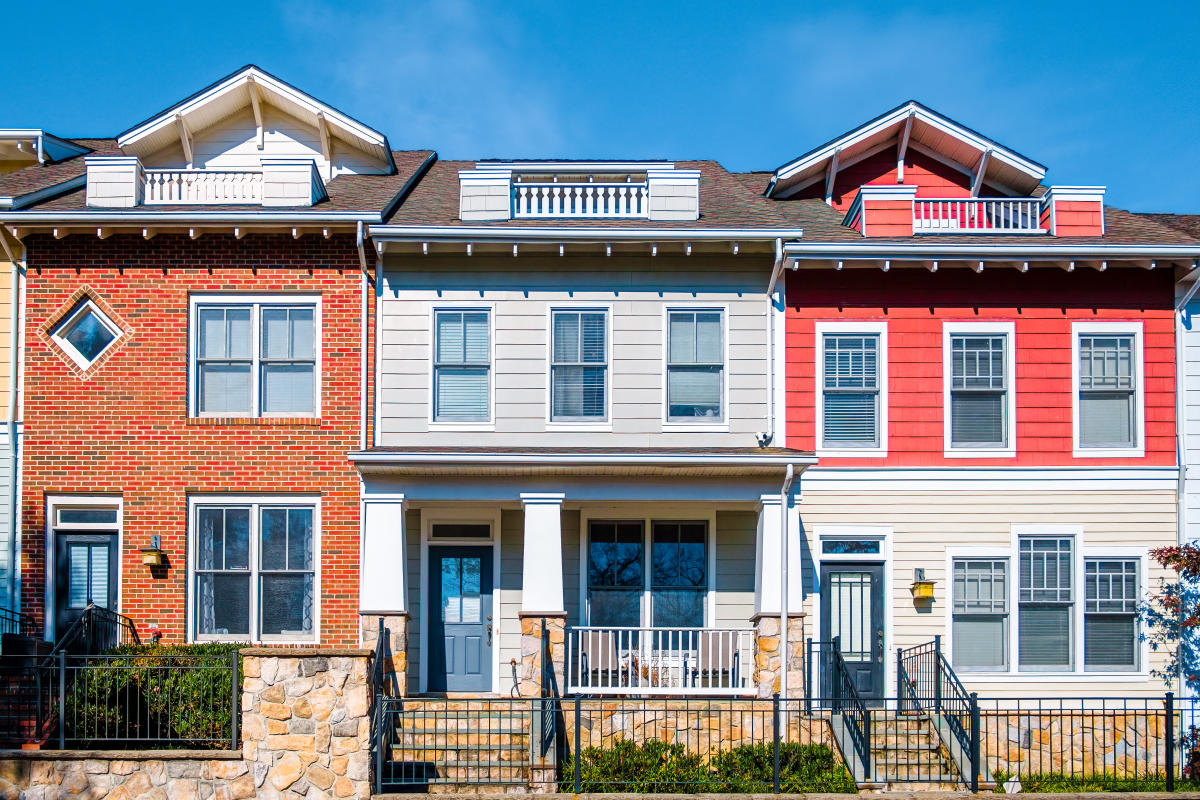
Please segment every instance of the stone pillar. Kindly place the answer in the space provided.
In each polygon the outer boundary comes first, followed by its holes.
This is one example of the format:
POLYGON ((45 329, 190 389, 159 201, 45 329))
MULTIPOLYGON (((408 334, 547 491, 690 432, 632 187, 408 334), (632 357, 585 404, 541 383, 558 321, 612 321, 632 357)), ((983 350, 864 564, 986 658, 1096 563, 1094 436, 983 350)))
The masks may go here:
POLYGON ((371 795, 370 702, 369 671, 370 650, 353 650, 248 648, 243 651, 242 737, 244 758, 250 765, 259 800, 328 800, 332 798, 365 798, 371 795))
POLYGON ((384 671, 394 683, 392 689, 398 697, 407 697, 408 681, 407 643, 410 617, 407 612, 389 615, 365 614, 360 615, 361 631, 361 641, 364 647, 373 650, 376 657, 381 657, 385 659, 384 671), (387 638, 382 653, 379 648, 379 623, 381 619, 387 632, 387 638))
POLYGON ((566 648, 565 633, 566 615, 528 614, 521 611, 521 663, 518 670, 520 684, 519 692, 522 697, 542 697, 542 635, 543 623, 548 637, 554 680, 549 692, 549 696, 562 696, 565 692, 565 654, 566 648))
POLYGON ((783 666, 782 653, 787 652, 787 665, 788 697, 799 697, 803 695, 805 662, 804 626, 805 614, 800 612, 794 613, 789 612, 786 649, 781 648, 780 633, 780 618, 778 613, 754 615, 751 620, 754 630, 754 683, 758 698, 766 699, 781 691, 782 682, 780 677, 783 666))

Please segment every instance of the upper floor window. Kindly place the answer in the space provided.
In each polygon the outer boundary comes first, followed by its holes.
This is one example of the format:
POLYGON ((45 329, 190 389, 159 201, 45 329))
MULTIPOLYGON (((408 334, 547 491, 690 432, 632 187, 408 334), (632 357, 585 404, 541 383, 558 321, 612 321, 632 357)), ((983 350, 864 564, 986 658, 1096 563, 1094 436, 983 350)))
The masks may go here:
POLYGON ((193 298, 194 339, 193 344, 193 412, 201 416, 312 416, 318 412, 318 399, 319 303, 315 297, 274 296, 245 298, 193 298))
POLYGON ((946 326, 946 404, 947 424, 946 449, 956 455, 970 454, 988 456, 1015 454, 1014 395, 1012 384, 1014 365, 1012 324, 957 323, 946 326))
POLYGON ((607 313, 602 310, 553 310, 551 314, 551 421, 603 421, 607 416, 607 313))
POLYGON ((433 418, 435 422, 451 421, 482 422, 490 419, 491 372, 490 311, 486 309, 445 309, 435 311, 434 376, 433 418))
POLYGON ((818 447, 827 453, 832 450, 848 450, 853 455, 882 454, 886 447, 886 329, 883 323, 844 323, 828 322, 817 324, 819 381, 818 398, 818 447))
POLYGON ((1079 322, 1074 325, 1075 348, 1076 408, 1075 432, 1076 454, 1082 456, 1119 455, 1138 455, 1142 449, 1141 350, 1139 323, 1105 323, 1079 322))
POLYGON ((666 380, 667 388, 667 422, 723 422, 724 363, 723 312, 718 309, 699 310, 669 310, 668 317, 666 380))
POLYGON ((122 335, 122 329, 106 316, 91 299, 82 302, 71 311, 54 329, 50 335, 57 345, 81 368, 86 369, 96 362, 122 335))

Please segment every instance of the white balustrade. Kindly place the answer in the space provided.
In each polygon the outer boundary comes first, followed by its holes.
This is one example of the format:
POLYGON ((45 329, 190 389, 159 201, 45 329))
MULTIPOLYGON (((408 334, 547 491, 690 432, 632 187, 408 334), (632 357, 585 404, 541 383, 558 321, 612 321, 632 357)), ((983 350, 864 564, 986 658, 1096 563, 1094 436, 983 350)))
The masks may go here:
POLYGON ((218 171, 197 169, 191 170, 154 170, 146 169, 145 174, 144 204, 204 205, 209 204, 261 204, 263 197, 263 175, 261 171, 218 171))
POLYGON ((647 182, 628 183, 515 183, 512 188, 514 216, 518 218, 546 218, 557 217, 580 218, 647 218, 649 214, 649 192, 647 182))
POLYGON ((933 199, 920 198, 913 201, 913 233, 1046 233, 1040 224, 1041 200, 1036 198, 933 199))
POLYGON ((745 695, 753 692, 754 634, 752 629, 600 627, 573 627, 569 633, 568 690, 572 693, 606 695, 745 695))

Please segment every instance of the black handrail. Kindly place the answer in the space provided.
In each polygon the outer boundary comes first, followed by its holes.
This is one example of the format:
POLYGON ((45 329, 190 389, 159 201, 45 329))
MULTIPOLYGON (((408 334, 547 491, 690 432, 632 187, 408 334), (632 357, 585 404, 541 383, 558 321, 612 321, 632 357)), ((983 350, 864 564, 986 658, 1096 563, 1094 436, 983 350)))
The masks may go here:
POLYGON ((36 621, 32 615, 23 613, 5 608, 0 608, 0 635, 9 634, 32 637, 37 635, 36 621))
POLYGON ((941 717, 965 753, 970 757, 974 756, 973 720, 978 716, 973 709, 976 703, 973 696, 966 690, 941 650, 941 636, 936 636, 932 641, 910 648, 897 650, 897 689, 899 710, 924 712, 941 717))
POLYGON ((59 653, 92 655, 99 654, 117 647, 130 644, 142 644, 136 628, 130 618, 106 608, 89 604, 69 628, 57 640, 50 657, 52 659, 59 653))
POLYGON ((834 637, 830 650, 831 676, 831 703, 833 712, 840 715, 849 734, 854 749, 862 764, 864 775, 871 776, 871 737, 872 727, 870 710, 858 693, 853 680, 840 651, 840 637, 834 637))

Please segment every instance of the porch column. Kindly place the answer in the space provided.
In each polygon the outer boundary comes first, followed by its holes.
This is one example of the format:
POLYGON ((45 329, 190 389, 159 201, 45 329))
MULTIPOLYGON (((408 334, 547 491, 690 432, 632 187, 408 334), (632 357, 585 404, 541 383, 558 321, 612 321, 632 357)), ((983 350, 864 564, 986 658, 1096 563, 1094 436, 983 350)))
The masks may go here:
POLYGON ((362 517, 363 521, 360 572, 360 636, 363 646, 375 648, 377 656, 386 658, 385 672, 392 672, 399 697, 407 693, 407 643, 409 618, 406 601, 407 572, 405 519, 406 503, 403 495, 389 495, 385 498, 368 498, 363 501, 362 517), (386 641, 379 641, 379 623, 382 618, 387 635, 386 641))
POLYGON ((561 508, 564 497, 563 493, 521 493, 524 509, 524 525, 521 622, 522 642, 521 648, 520 694, 524 696, 561 695, 563 688, 565 661, 565 608, 562 561, 561 508), (553 686, 542 687, 543 655, 543 629, 546 636, 553 672, 553 686))
POLYGON ((794 498, 775 495, 761 495, 756 547, 755 612, 751 619, 755 629, 755 662, 754 679, 758 697, 766 698, 782 690, 782 672, 787 669, 787 695, 791 697, 801 696, 803 690, 804 622, 802 557, 799 512, 794 498), (783 519, 786 514, 788 577, 787 593, 788 629, 785 636, 781 636, 780 621, 783 577, 781 573, 783 541, 783 519))

